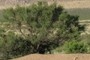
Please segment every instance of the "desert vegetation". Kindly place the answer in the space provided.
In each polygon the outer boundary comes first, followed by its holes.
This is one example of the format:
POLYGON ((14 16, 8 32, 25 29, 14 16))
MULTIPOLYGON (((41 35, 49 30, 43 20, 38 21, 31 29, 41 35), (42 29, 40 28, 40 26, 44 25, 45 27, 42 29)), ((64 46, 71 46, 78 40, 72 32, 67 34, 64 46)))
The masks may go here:
POLYGON ((70 14, 66 11, 65 11, 63 7, 54 3, 50 5, 49 6, 47 2, 37 2, 39 3, 35 4, 25 7, 22 7, 18 6, 15 8, 11 8, 5 9, 0 13, 2 13, 1 17, 2 16, 1 20, 5 23, 1 22, 0 35, 0 59, 5 60, 6 60, 17 57, 23 56, 29 54, 36 54, 34 53, 42 54, 46 54, 63 53, 90 53, 90 43, 88 35, 82 35, 81 37, 81 33, 85 31, 85 26, 79 23, 79 16, 70 14), (85 40, 86 38, 86 42, 85 40))

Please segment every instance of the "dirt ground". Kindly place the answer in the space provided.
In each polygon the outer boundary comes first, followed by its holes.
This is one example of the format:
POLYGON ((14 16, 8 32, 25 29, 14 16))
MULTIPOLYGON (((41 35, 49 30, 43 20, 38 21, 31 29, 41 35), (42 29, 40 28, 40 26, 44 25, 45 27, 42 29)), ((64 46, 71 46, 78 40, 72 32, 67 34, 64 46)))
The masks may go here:
MULTIPOLYGON (((50 4, 54 2, 57 2, 58 5, 62 5, 63 7, 67 9, 74 8, 90 8, 90 0, 44 0, 46 1, 50 4)), ((32 4, 37 2, 38 1, 45 1, 43 0, 0 0, 0 9, 4 9, 10 7, 14 7, 16 5, 23 5, 24 6, 28 4, 32 4)))
POLYGON ((30 54, 32 55, 28 55, 20 58, 12 59, 13 60, 90 60, 90 54, 56 54, 46 55, 34 54, 30 54))

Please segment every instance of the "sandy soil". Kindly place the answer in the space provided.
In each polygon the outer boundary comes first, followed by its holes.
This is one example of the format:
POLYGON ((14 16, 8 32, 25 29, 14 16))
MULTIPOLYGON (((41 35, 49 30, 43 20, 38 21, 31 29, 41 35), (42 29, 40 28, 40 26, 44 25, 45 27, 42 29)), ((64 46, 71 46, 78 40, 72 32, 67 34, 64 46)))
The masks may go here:
POLYGON ((65 6, 63 7, 69 9, 72 8, 90 8, 90 0, 88 1, 84 0, 82 1, 78 1, 74 0, 76 1, 72 1, 64 2, 66 1, 60 2, 59 0, 58 4, 62 4, 60 5, 65 6))
POLYGON ((32 55, 28 55, 20 58, 12 59, 15 60, 90 60, 90 55, 88 54, 58 54, 46 55, 33 54, 32 55))
MULTIPOLYGON (((47 1, 49 4, 52 4, 53 2, 57 2, 58 5, 62 5, 63 7, 67 9, 70 9, 70 8, 90 8, 90 0, 45 0, 45 1, 47 1)), ((32 4, 38 1, 42 1, 42 0, 0 0, 0 9, 4 9, 9 7, 13 7, 18 4, 18 5, 24 5, 24 6, 28 4, 32 4)), ((44 0, 43 0, 44 1, 44 0)))

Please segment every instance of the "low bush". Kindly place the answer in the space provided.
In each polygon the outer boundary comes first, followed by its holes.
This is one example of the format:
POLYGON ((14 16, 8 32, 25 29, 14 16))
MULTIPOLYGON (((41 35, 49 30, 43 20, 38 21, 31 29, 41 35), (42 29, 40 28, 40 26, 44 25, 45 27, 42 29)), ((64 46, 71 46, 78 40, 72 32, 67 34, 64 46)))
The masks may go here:
POLYGON ((87 53, 88 51, 87 50, 88 46, 82 42, 79 42, 74 40, 72 41, 66 42, 63 47, 63 51, 67 53, 87 53))

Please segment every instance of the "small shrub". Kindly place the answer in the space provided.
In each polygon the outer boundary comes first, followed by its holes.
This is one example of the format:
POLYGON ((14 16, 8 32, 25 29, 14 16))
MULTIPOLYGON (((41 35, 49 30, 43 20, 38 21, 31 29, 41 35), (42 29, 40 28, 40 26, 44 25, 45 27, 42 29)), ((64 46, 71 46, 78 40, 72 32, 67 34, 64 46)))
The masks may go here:
POLYGON ((66 42, 63 47, 63 51, 65 51, 67 53, 87 53, 87 45, 81 42, 75 41, 69 41, 71 42, 66 42))

